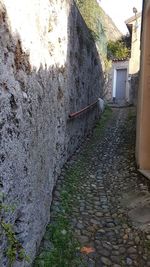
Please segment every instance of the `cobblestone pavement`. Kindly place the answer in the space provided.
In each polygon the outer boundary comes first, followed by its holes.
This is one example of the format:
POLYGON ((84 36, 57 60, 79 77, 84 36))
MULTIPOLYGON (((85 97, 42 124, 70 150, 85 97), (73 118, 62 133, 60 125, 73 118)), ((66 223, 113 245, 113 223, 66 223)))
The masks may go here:
MULTIPOLYGON (((88 248, 92 248, 93 252, 88 254, 83 256, 87 267, 105 267, 109 266, 113 267, 132 266, 145 267, 150 266, 150 235, 143 233, 139 230, 133 227, 132 223, 128 217, 128 209, 121 204, 124 194, 133 191, 138 193, 141 189, 141 184, 145 181, 136 169, 134 154, 135 142, 135 123, 132 108, 124 108, 120 109, 114 109, 112 117, 108 123, 102 137, 97 138, 91 147, 90 162, 88 159, 85 165, 86 180, 83 173, 75 198, 79 201, 73 206, 70 219, 73 230, 82 247, 88 248)), ((52 209, 52 219, 56 211, 60 196, 59 191, 62 181, 61 176, 55 191, 52 209)), ((68 166, 73 165, 77 158, 76 154, 68 164, 68 166)))

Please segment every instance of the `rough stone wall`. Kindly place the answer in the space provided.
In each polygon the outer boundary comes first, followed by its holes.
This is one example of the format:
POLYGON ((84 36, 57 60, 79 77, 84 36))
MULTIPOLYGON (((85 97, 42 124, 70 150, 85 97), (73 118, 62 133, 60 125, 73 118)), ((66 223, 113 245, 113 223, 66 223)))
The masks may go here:
MULTIPOLYGON (((0 0, 0 7, 0 122, 0 193, 1 201, 8 207, 16 207, 7 212, 2 209, 1 218, 12 225, 18 240, 22 244, 32 261, 34 257, 50 217, 49 213, 53 187, 64 163, 79 145, 82 139, 90 130, 98 116, 98 108, 96 107, 74 119, 68 120, 69 113, 78 111, 96 100, 102 93, 104 80, 99 57, 95 45, 89 32, 73 1, 63 0, 26 0, 18 1, 0 0)), ((6 254, 7 240, 3 228, 0 243, 0 267, 8 266, 6 254)), ((28 264, 15 261, 14 267, 28 266, 28 264)))
POLYGON ((136 106, 137 104, 138 91, 139 85, 139 72, 133 75, 131 75, 130 86, 130 103, 136 106))
POLYGON ((113 79, 114 71, 113 67, 111 67, 108 72, 107 79, 105 83, 105 88, 104 86, 105 90, 104 97, 106 101, 106 102, 111 103, 113 100, 113 79))

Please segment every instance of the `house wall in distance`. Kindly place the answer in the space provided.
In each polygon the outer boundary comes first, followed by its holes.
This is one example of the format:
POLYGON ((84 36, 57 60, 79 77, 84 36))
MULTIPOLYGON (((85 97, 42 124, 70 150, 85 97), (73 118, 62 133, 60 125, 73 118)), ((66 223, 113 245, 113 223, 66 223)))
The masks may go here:
POLYGON ((113 61, 112 64, 112 68, 110 69, 108 82, 106 88, 106 100, 109 102, 113 102, 114 97, 115 99, 116 93, 116 75, 117 69, 127 69, 126 87, 126 99, 125 99, 127 103, 129 100, 129 86, 128 79, 129 65, 129 61, 127 60, 125 61, 113 61))
POLYGON ((139 71, 140 65, 140 43, 141 27, 141 17, 140 15, 137 19, 133 20, 132 25, 132 31, 131 48, 131 55, 129 63, 129 73, 130 75, 135 74, 139 71))

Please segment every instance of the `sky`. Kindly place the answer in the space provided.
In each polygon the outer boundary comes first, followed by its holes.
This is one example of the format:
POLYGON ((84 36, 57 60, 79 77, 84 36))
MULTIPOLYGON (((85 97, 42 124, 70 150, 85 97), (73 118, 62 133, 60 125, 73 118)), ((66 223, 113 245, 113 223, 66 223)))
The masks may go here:
POLYGON ((141 11, 142 7, 142 0, 98 0, 98 1, 104 10, 112 19, 116 25, 123 34, 126 34, 127 32, 127 28, 124 22, 126 20, 134 15, 133 11, 133 7, 136 7, 139 13, 141 11))

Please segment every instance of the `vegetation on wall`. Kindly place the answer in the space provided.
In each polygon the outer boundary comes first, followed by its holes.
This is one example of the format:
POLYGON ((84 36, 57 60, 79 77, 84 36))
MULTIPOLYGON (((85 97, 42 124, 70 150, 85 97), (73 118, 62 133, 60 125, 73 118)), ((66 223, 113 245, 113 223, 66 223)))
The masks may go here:
POLYGON ((99 29, 98 25, 100 22, 101 10, 99 6, 95 0, 76 0, 77 4, 82 15, 88 27, 91 31, 93 35, 93 36, 97 41, 99 37, 98 35, 99 29))
POLYGON ((102 10, 96 0, 75 0, 75 1, 84 20, 87 26, 91 33, 93 38, 96 43, 100 54, 105 57, 107 54, 107 44, 106 46, 107 40, 106 35, 104 27, 102 23, 103 19, 102 18, 102 10))
POLYGON ((76 3, 82 16, 94 39, 97 45, 98 51, 100 54, 103 60, 104 66, 105 64, 105 69, 109 68, 109 60, 118 59, 118 60, 130 58, 130 55, 131 39, 129 35, 122 36, 119 40, 115 41, 111 40, 108 40, 107 31, 105 28, 103 20, 104 20, 104 16, 103 18, 104 13, 97 1, 98 0, 75 0, 76 3))
POLYGON ((15 209, 15 207, 6 205, 3 204, 3 193, 0 193, 0 230, 1 234, 3 233, 7 243, 6 251, 4 252, 7 258, 8 262, 8 266, 10 267, 14 266, 14 263, 16 260, 22 262, 20 261, 24 261, 29 262, 30 260, 25 251, 25 250, 20 242, 19 242, 13 229, 13 225, 9 222, 4 220, 4 215, 9 212, 13 212, 15 209))
POLYGON ((116 60, 126 59, 130 57, 130 37, 126 36, 123 36, 120 40, 114 41, 110 41, 108 42, 107 51, 107 55, 108 59, 118 59, 116 60))

